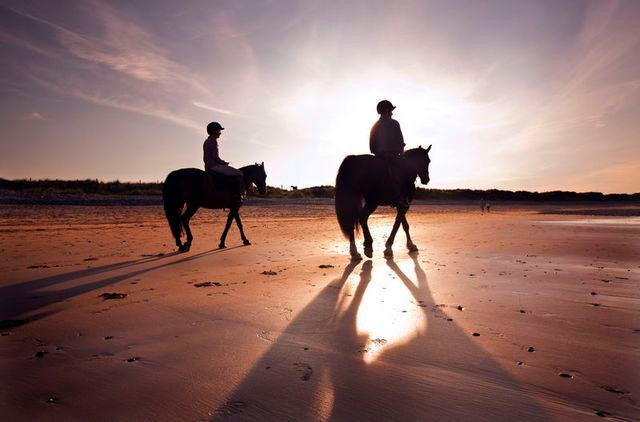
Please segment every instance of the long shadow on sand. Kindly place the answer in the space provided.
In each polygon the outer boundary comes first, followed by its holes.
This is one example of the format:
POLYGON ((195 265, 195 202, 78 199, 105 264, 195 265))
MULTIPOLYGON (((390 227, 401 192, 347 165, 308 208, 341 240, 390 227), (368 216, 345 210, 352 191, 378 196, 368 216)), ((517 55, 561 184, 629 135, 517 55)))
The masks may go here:
POLYGON ((407 276, 394 261, 387 264, 402 282, 387 279, 384 295, 393 296, 395 289, 407 289, 419 311, 413 312, 424 328, 415 332, 402 343, 390 343, 381 349, 375 360, 368 359, 368 345, 373 340, 366 332, 358 330, 359 314, 367 291, 380 278, 379 271, 372 275, 373 263, 367 260, 361 267, 359 279, 353 289, 345 285, 357 265, 353 263, 347 267, 341 277, 328 284, 295 318, 222 405, 213 413, 214 419, 236 416, 240 419, 276 420, 545 420, 549 417, 532 396, 488 354, 477 344, 477 339, 466 333, 437 307, 430 293, 426 275, 416 257, 411 260, 400 263, 412 265, 415 272, 415 280, 407 276))
POLYGON ((69 299, 75 296, 156 270, 183 263, 245 246, 237 246, 224 249, 213 249, 172 261, 149 267, 145 265, 158 261, 181 255, 176 252, 164 255, 120 262, 42 278, 18 283, 0 288, 0 320, 13 320, 18 317, 25 318, 20 321, 16 321, 15 324, 31 322, 54 312, 50 311, 44 312, 35 315, 27 315, 33 311, 46 306, 69 299), (111 276, 97 280, 91 280, 94 276, 127 268, 145 266, 146 267, 125 273, 111 276), (66 282, 73 284, 69 287, 60 289, 47 289, 66 282), (84 277, 89 280, 83 282, 84 277))

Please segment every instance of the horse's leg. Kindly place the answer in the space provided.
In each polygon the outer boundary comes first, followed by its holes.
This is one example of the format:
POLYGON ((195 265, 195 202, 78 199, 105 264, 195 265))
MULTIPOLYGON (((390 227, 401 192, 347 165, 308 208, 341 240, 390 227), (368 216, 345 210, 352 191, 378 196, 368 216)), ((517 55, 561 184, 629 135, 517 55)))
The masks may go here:
POLYGON ((416 252, 418 251, 418 247, 412 242, 409 231, 409 225, 406 218, 406 213, 403 217, 402 222, 402 226, 404 231, 406 235, 406 241, 407 249, 411 252, 416 252))
POLYGON ((384 256, 387 258, 392 258, 393 256, 392 246, 396 235, 400 225, 406 213, 408 208, 403 206, 396 207, 397 211, 396 218, 391 232, 385 244, 384 256))
POLYGON ((194 204, 188 203, 187 208, 181 217, 181 222, 184 228, 186 235, 186 241, 181 250, 184 251, 189 251, 193 238, 190 228, 189 223, 190 220, 197 210, 198 210, 199 206, 194 204))
POLYGON ((234 217, 234 213, 237 212, 237 208, 231 208, 229 212, 225 226, 224 230, 221 236, 220 241, 219 248, 226 248, 225 241, 230 227, 232 223, 234 217))
POLYGON ((363 243, 365 255, 369 258, 372 258, 373 251, 372 246, 373 240, 370 231, 368 227, 368 219, 370 215, 374 212, 378 205, 366 202, 359 220, 361 226, 363 231, 364 239, 364 243, 363 243))
POLYGON ((355 241, 355 237, 354 230, 352 230, 349 236, 350 246, 350 252, 351 258, 353 261, 357 261, 362 259, 362 257, 358 251, 357 248, 355 241))
POLYGON ((240 209, 236 210, 235 215, 234 217, 239 230, 241 235, 241 239, 242 239, 244 245, 251 245, 251 242, 247 239, 243 230, 243 226, 239 214, 239 210, 240 209))

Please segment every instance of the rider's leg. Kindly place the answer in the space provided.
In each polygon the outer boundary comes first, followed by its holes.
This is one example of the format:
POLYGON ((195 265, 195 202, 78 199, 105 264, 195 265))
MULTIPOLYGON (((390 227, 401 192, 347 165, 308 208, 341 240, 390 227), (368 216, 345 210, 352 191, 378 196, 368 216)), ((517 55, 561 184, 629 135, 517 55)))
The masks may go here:
POLYGON ((408 202, 402 185, 401 168, 401 159, 398 153, 386 153, 384 158, 387 169, 389 181, 389 185, 391 202, 399 207, 404 208, 408 206, 408 202))

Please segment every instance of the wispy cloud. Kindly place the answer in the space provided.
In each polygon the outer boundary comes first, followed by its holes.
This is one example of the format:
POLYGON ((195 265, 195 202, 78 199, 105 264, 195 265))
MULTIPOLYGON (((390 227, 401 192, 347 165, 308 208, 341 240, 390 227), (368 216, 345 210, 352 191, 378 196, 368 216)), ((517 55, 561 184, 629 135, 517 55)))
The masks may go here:
POLYGON ((54 32, 58 45, 46 44, 41 40, 16 37, 5 31, 0 31, 0 41, 47 57, 64 65, 66 72, 57 72, 54 67, 37 67, 25 65, 23 72, 39 85, 59 94, 81 99, 100 105, 158 118, 187 128, 201 130, 200 125, 187 116, 188 95, 210 95, 209 91, 188 68, 170 59, 166 51, 159 47, 153 36, 141 26, 103 2, 90 2, 91 18, 97 21, 98 35, 89 35, 72 30, 59 23, 19 8, 9 8, 15 13, 24 18, 43 25, 54 32), (85 68, 69 73, 70 59, 78 59, 99 68, 85 68), (179 105, 182 101, 185 111, 180 112, 179 105))
MULTIPOLYGON (((540 146, 556 141, 558 137, 566 137, 569 131, 598 129, 608 126, 610 118, 639 96, 640 90, 640 77, 623 77, 632 75, 624 69, 630 69, 640 52, 640 33, 621 23, 627 13, 619 1, 595 2, 587 11, 582 27, 575 37, 575 43, 562 62, 557 65, 552 75, 554 88, 545 95, 540 95, 538 104, 522 112, 531 116, 520 134, 520 142, 516 143, 517 148, 529 148, 534 145, 540 146), (622 77, 612 76, 618 74, 622 77)), ((561 146, 566 146, 566 140, 561 146)))
MULTIPOLYGON (((10 9, 24 17, 45 25, 55 32, 60 42, 70 54, 81 59, 106 66, 113 70, 144 81, 177 81, 188 84, 197 89, 204 89, 195 76, 185 67, 168 58, 167 53, 154 42, 153 36, 138 25, 128 20, 107 4, 100 2, 91 2, 92 15, 97 21, 103 32, 98 36, 92 36, 68 29, 62 25, 47 19, 19 9, 10 9)), ((35 49, 32 44, 25 46, 35 49)))
POLYGON ((202 131, 201 125, 189 118, 180 114, 171 112, 161 107, 158 107, 153 101, 147 101, 142 98, 133 98, 129 96, 105 95, 99 90, 92 90, 72 85, 65 84, 62 82, 53 82, 32 76, 31 79, 36 83, 50 90, 60 94, 69 95, 99 105, 136 113, 161 119, 198 132, 202 131))
POLYGON ((36 120, 43 121, 48 120, 50 119, 46 118, 40 113, 36 111, 32 111, 34 112, 29 113, 27 117, 28 120, 36 120))
POLYGON ((218 113, 228 115, 235 115, 232 111, 221 108, 216 107, 197 101, 193 101, 192 104, 193 106, 218 113))

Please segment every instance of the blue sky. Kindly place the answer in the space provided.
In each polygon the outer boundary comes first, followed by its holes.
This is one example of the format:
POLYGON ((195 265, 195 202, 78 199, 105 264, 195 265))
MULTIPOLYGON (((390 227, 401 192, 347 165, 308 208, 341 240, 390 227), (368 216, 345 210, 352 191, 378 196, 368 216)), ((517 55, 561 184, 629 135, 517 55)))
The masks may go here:
POLYGON ((202 146, 208 121, 219 121, 226 127, 220 146, 222 156, 236 166, 265 161, 271 185, 332 185, 340 160, 349 153, 367 153, 369 129, 376 119, 375 103, 386 97, 398 106, 395 116, 402 126, 408 147, 432 144, 431 186, 439 188, 487 188, 621 192, 640 192, 640 30, 640 2, 632 1, 400 1, 271 1, 204 1, 74 2, 4 1, 0 7, 0 124, 0 178, 97 178, 107 180, 162 180, 173 168, 202 166, 202 146))

